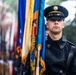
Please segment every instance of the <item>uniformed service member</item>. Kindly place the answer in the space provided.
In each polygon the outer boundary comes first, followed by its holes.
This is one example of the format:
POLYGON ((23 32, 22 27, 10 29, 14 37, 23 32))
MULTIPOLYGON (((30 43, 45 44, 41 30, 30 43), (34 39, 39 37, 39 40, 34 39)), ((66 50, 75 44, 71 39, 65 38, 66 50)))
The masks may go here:
MULTIPOLYGON (((58 5, 53 5, 51 6, 50 6, 44 9, 44 15, 47 20, 47 23, 46 24, 49 30, 49 31, 46 42, 46 48, 45 59, 46 69, 44 73, 42 74, 45 75, 76 75, 76 49, 75 45, 70 42, 64 37, 63 38, 62 31, 65 26, 64 23, 65 18, 68 16, 68 11, 65 7, 58 5)), ((29 64, 27 61, 25 68, 25 75, 30 75, 29 72, 29 64)))
POLYGON ((63 38, 62 31, 65 26, 64 23, 65 18, 67 17, 69 13, 67 9, 64 7, 57 5, 53 5, 48 7, 46 9, 45 7, 44 14, 45 18, 46 16, 47 22, 48 23, 46 23, 49 30, 49 31, 46 43, 46 59, 45 57, 46 61, 46 70, 44 75, 76 75, 76 50, 75 45, 70 42, 64 37, 63 38))

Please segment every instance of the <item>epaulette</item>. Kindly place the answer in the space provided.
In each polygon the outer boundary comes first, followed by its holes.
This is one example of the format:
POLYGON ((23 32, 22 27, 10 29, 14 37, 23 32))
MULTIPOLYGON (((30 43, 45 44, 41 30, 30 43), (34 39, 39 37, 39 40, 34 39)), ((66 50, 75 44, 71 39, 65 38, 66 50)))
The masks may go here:
POLYGON ((76 46, 75 44, 67 40, 67 42, 71 45, 76 46))

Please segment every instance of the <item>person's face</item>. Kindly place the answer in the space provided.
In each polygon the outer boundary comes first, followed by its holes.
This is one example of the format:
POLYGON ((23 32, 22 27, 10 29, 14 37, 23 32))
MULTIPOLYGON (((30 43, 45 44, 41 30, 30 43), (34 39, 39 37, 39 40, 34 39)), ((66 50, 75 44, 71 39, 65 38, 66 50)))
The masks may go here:
POLYGON ((47 27, 48 27, 50 32, 54 34, 58 34, 58 33, 62 32, 62 30, 64 27, 64 21, 61 19, 49 19, 47 22, 47 27))

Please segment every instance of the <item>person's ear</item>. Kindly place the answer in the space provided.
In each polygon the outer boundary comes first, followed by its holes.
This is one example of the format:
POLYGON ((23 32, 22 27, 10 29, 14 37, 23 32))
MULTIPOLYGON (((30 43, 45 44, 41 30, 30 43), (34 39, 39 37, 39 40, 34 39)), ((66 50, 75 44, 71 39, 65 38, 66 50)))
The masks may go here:
POLYGON ((63 25, 63 28, 65 28, 65 22, 63 25))

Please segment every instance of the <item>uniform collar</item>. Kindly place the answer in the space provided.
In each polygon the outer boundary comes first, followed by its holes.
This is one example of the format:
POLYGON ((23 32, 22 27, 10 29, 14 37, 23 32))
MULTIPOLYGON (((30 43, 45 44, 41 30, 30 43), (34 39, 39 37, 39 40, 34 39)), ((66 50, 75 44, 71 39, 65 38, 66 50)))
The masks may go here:
POLYGON ((65 45, 67 41, 65 37, 63 35, 59 40, 55 41, 53 41, 48 35, 47 40, 48 44, 52 45, 52 43, 57 42, 60 48, 62 49, 65 45))

